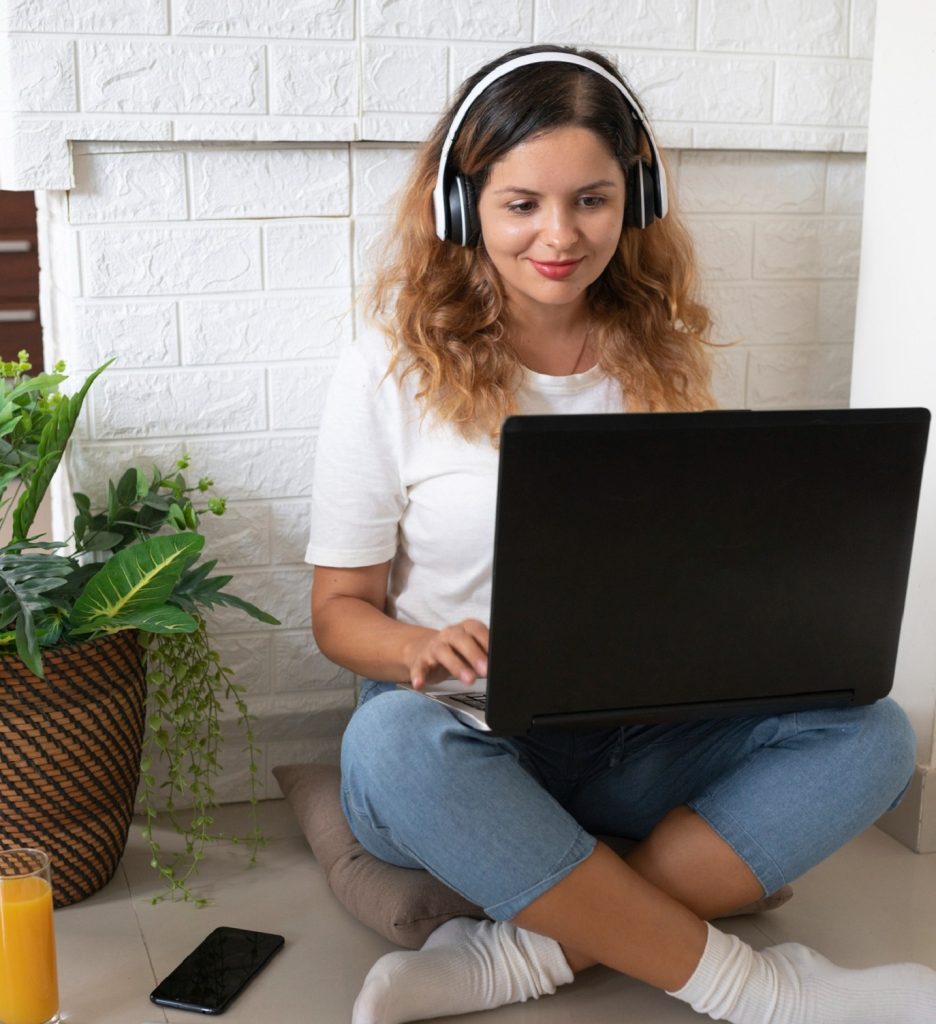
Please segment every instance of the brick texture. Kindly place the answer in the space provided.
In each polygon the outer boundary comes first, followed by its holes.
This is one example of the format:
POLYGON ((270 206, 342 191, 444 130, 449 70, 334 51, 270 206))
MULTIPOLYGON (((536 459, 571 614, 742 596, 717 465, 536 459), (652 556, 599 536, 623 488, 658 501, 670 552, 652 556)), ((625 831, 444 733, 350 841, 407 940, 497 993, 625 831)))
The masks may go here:
POLYGON ((456 85, 482 61, 517 45, 554 42, 596 47, 610 56, 639 89, 667 144, 687 148, 859 151, 864 147, 876 0, 658 0, 654 3, 601 3, 596 0, 476 0, 472 4, 362 0, 356 13, 354 0, 304 0, 300 5, 258 0, 232 5, 221 0, 105 0, 92 4, 46 0, 8 0, 6 16, 0 23, 0 109, 11 112, 0 129, 0 188, 69 188, 73 185, 67 142, 89 138, 300 141, 420 141, 456 85))

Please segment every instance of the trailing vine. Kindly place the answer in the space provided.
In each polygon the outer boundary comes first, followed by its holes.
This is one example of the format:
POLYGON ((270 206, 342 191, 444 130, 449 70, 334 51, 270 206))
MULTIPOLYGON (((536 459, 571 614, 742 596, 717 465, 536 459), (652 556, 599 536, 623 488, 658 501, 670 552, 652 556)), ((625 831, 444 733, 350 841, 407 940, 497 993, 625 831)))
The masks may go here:
POLYGON ((250 864, 255 863, 259 849, 266 844, 257 819, 258 759, 250 715, 243 697, 244 688, 233 681, 231 670, 222 665, 220 656, 212 645, 201 617, 196 632, 182 635, 140 634, 145 651, 148 703, 138 803, 145 818, 143 835, 149 847, 152 865, 166 884, 166 891, 152 900, 179 898, 203 906, 208 900, 194 895, 189 884, 198 871, 207 844, 221 840, 246 844, 250 864), (214 782, 220 772, 221 721, 226 705, 234 708, 245 742, 250 792, 251 829, 244 837, 215 832, 212 813, 216 807, 214 782), (166 856, 153 830, 160 814, 165 814, 183 841, 183 850, 166 856), (158 773, 166 778, 161 784, 157 779, 158 773))

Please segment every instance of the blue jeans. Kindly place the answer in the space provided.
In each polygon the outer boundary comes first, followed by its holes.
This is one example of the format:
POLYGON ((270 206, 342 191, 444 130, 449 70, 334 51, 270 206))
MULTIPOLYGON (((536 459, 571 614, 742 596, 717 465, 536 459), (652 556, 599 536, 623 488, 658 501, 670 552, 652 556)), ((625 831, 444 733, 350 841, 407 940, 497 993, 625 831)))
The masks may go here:
POLYGON ((591 854, 597 833, 643 839, 669 810, 684 803, 694 810, 732 847, 770 894, 818 863, 898 803, 913 771, 916 742, 904 711, 889 698, 864 707, 584 731, 537 730, 524 737, 493 737, 461 724, 447 709, 419 694, 367 680, 342 744, 342 805, 355 836, 375 857, 406 868, 424 868, 498 920, 510 920, 591 854))

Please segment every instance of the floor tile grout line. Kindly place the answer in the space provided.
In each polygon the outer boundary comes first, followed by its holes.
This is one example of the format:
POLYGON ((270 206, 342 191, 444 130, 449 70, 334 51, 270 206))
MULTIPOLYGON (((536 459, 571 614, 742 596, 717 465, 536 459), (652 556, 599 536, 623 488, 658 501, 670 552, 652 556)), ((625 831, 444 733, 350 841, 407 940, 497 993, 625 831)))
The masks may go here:
MULTIPOLYGON (((153 960, 146 937, 141 918, 136 906, 132 887, 129 876, 122 861, 120 868, 127 890, 130 905, 151 973, 154 988, 158 981, 153 960)), ((153 1011, 157 1015, 162 1014, 160 1024, 168 1024, 168 1017, 165 1010, 154 1006, 153 1011)))

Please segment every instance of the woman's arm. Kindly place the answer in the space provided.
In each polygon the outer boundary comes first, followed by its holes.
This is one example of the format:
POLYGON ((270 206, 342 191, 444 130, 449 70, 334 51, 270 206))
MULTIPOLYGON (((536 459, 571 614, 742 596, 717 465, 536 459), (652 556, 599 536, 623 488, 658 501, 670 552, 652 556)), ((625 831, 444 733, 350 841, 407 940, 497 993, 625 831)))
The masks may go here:
POLYGON ((440 630, 401 623, 385 614, 386 592, 390 562, 355 568, 316 566, 312 591, 312 620, 314 637, 320 649, 331 661, 369 678, 390 682, 409 682, 416 688, 452 677, 469 684, 487 673, 488 629, 482 622, 468 619, 440 630))

